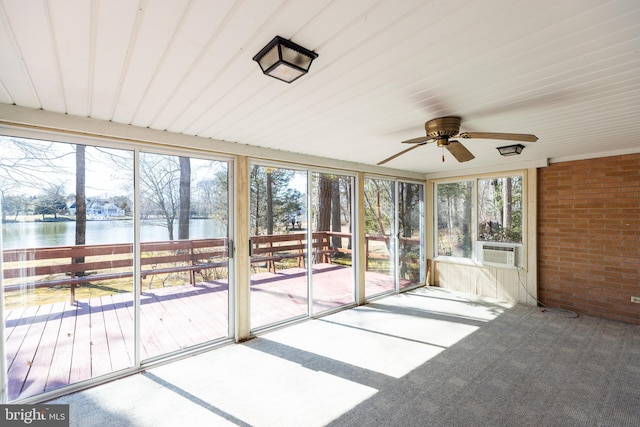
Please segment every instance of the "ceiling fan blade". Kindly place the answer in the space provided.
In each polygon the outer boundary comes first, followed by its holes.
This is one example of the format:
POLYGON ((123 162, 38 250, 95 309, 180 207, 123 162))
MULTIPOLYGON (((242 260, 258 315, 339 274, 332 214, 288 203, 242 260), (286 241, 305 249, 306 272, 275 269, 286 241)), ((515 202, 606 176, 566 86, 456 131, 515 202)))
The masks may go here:
POLYGON ((539 139, 535 135, 529 134, 503 133, 477 132, 463 132, 458 135, 458 137, 467 139, 474 138, 490 139, 505 140, 520 141, 527 142, 535 142, 539 139))
POLYGON ((476 157, 462 144, 458 141, 450 141, 446 146, 447 150, 460 162, 464 162, 469 161, 476 157))
POLYGON ((402 143, 419 143, 417 144, 425 143, 432 140, 432 138, 428 136, 423 136, 425 137, 420 137, 402 141, 402 143))
POLYGON ((425 144, 427 143, 422 143, 410 147, 385 159, 378 163, 376 164, 378 165, 382 165, 412 150, 425 144))

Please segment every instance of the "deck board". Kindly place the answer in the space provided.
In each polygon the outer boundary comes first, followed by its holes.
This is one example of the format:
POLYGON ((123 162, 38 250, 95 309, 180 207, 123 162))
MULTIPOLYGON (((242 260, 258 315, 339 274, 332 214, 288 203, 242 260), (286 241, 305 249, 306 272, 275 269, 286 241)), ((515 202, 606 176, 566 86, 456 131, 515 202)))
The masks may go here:
MULTIPOLYGON (((131 363, 135 364, 134 336, 135 332, 135 328, 132 310, 133 308, 133 301, 132 294, 128 293, 117 293, 110 296, 112 301, 113 307, 123 336, 123 340, 131 359, 131 363)), ((141 349, 141 356, 145 350, 141 349)), ((142 356, 142 358, 146 358, 146 356, 142 356)))
POLYGON ((151 299, 148 295, 141 304, 140 310, 141 312, 141 334, 144 340, 149 346, 150 351, 148 356, 153 357, 176 350, 175 342, 166 327, 162 315, 163 311, 163 307, 156 307, 150 301, 151 299))
POLYGON ((69 302, 65 302, 58 336, 55 351, 55 357, 53 357, 45 386, 45 391, 53 390, 62 386, 69 384, 70 373, 76 317, 76 306, 72 305, 69 302))
MULTIPOLYGON (((207 334, 210 324, 206 322, 206 320, 201 318, 198 314, 201 311, 193 306, 197 304, 198 299, 191 298, 192 292, 182 292, 179 298, 172 301, 174 308, 181 319, 184 319, 185 325, 185 331, 193 341, 193 345, 198 344, 211 340, 212 338, 211 334, 207 334)), ((195 286, 193 291, 197 292, 197 288, 195 286)))
POLYGON ((18 353, 21 347, 23 341, 27 335, 30 326, 34 321, 40 306, 28 306, 20 315, 12 320, 5 323, 5 329, 7 337, 5 347, 7 369, 11 370, 15 362, 18 353))
POLYGON ((100 376, 111 372, 111 367, 108 342, 107 339, 106 324, 103 309, 100 299, 91 298, 89 304, 91 312, 91 326, 90 330, 91 340, 90 346, 91 352, 91 376, 100 376))
POLYGON ((103 308, 103 312, 105 328, 106 340, 108 348, 109 364, 110 371, 115 371, 127 368, 133 365, 133 355, 130 353, 124 333, 121 327, 111 294, 100 298, 100 303, 103 308))
MULTIPOLYGON (((27 306, 7 310, 5 317, 7 362, 9 382, 9 401, 27 397, 130 367, 135 365, 134 334, 134 293, 124 292, 104 296, 80 299, 74 305, 67 301, 54 304, 27 306)), ((189 285, 160 287, 145 291, 140 297, 141 316, 140 357, 142 361, 201 343, 226 338, 229 334, 228 316, 229 295, 227 282, 223 279, 189 285)), ((252 275, 251 294, 252 327, 274 323, 307 313, 307 287, 305 269, 293 268, 275 273, 258 273, 252 275)), ((313 270, 315 306, 323 310, 351 303, 354 297, 352 270, 346 267, 326 265, 313 270)))
POLYGON ((34 354, 23 390, 27 393, 34 394, 40 393, 45 390, 46 382, 53 358, 55 353, 64 307, 64 303, 57 303, 50 306, 50 310, 47 319, 43 321, 42 335, 36 349, 34 349, 34 354), (46 372, 48 375, 40 375, 41 372, 46 372))
MULTIPOLYGON (((186 318, 178 311, 176 303, 177 299, 164 299, 156 294, 153 294, 154 300, 150 305, 154 308, 156 312, 159 316, 165 331, 171 338, 171 347, 168 351, 173 351, 192 346, 199 343, 194 337, 193 329, 189 323, 188 318, 186 318)), ((147 325, 147 327, 153 327, 153 325, 147 325)))
POLYGON ((91 337, 91 320, 88 300, 80 300, 76 303, 78 304, 75 328, 73 334, 73 340, 71 366, 69 381, 72 383, 78 382, 92 377, 91 368, 91 351, 90 347, 91 337))
MULTIPOLYGON (((12 324, 19 321, 20 319, 24 317, 24 312, 29 308, 22 306, 14 309, 9 310, 5 310, 5 318, 4 320, 6 325, 12 324)), ((9 339, 14 329, 5 331, 5 339, 9 339)))
POLYGON ((205 340, 211 340, 227 336, 228 332, 228 295, 226 283, 215 283, 219 286, 212 286, 208 288, 194 287, 195 291, 187 293, 186 297, 181 299, 182 305, 188 310, 196 325, 200 325, 200 330, 203 335, 205 340), (206 297, 201 297, 206 293, 206 297))
POLYGON ((198 307, 200 300, 205 301, 209 301, 208 296, 199 299, 201 288, 193 286, 179 293, 177 298, 163 300, 162 303, 172 315, 177 324, 179 329, 174 331, 174 335, 184 333, 193 346, 202 343, 212 339, 211 335, 206 333, 210 326, 207 322, 195 314, 201 312, 206 312, 206 308, 198 307))
MULTIPOLYGON (((34 377, 40 372, 36 371, 32 372, 30 378, 29 376, 32 365, 46 325, 46 321, 52 308, 52 305, 42 305, 37 311, 37 315, 31 323, 23 326, 28 330, 25 331, 24 338, 15 356, 13 364, 10 370, 9 395, 24 388, 29 394, 35 394, 39 392, 29 386, 34 382, 34 377), (11 378, 15 380, 12 383, 11 378)), ((42 350, 46 352, 49 349, 45 346, 42 350)))

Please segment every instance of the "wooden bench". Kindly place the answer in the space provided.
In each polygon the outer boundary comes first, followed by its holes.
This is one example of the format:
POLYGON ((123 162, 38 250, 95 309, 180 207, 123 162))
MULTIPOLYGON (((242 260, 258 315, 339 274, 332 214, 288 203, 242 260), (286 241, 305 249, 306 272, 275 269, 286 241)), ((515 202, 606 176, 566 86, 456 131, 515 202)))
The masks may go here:
POLYGON ((195 277, 196 272, 209 268, 226 267, 228 263, 228 240, 224 238, 216 239, 182 240, 147 243, 141 243, 141 275, 143 279, 148 275, 167 274, 177 272, 189 272, 190 284, 196 284, 195 277), (174 265, 177 263, 184 263, 184 265, 174 265), (156 267, 145 268, 145 266, 155 266, 156 267), (157 266, 164 265, 164 267, 157 266))
MULTIPOLYGON (((70 286, 71 301, 75 301, 75 290, 78 285, 99 281, 133 277, 133 244, 108 244, 106 245, 84 245, 43 248, 12 249, 3 251, 3 273, 5 282, 4 291, 16 291, 28 287, 70 286)), ((199 271, 210 268, 226 267, 228 254, 227 239, 214 239, 186 240, 141 243, 141 275, 143 279, 150 275, 156 275, 183 272, 189 273, 190 284, 195 284, 195 274, 199 271)))
MULTIPOLYGON (((103 245, 84 245, 41 248, 12 249, 3 251, 4 291, 16 291, 29 287, 39 288, 43 287, 70 286, 71 300, 75 301, 75 290, 77 286, 87 283, 133 277, 133 244, 105 244, 103 245)), ((189 273, 189 282, 195 285, 195 273, 207 269, 224 267, 228 266, 228 242, 226 238, 215 239, 181 240, 141 243, 141 278, 144 279, 148 276, 185 272, 189 273)), ((257 236, 251 237, 251 264, 264 263, 270 272, 276 273, 276 263, 289 259, 295 259, 297 267, 304 267, 307 251, 307 234, 303 232, 279 235, 257 236)), ((311 246, 313 262, 330 263, 332 256, 340 250, 331 247, 331 236, 351 237, 340 233, 316 232, 312 234, 311 246)))
MULTIPOLYGON (((251 237, 251 263, 264 263, 268 271, 276 274, 276 262, 282 261, 288 259, 296 259, 298 267, 304 267, 307 251, 307 237, 306 233, 293 233, 289 234, 255 236, 251 237)), ((330 246, 330 233, 322 232, 312 233, 312 242, 311 246, 314 262, 331 263, 331 256, 337 251, 330 246)))

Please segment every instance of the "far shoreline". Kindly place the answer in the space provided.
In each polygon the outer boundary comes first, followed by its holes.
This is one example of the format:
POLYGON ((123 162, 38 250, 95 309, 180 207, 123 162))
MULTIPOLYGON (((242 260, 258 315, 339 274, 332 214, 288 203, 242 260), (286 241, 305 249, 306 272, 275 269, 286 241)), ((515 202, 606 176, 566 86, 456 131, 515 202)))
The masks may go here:
MULTIPOLYGON (((3 218, 1 222, 4 224, 19 223, 44 223, 67 222, 76 222, 76 218, 73 216, 67 216, 61 215, 57 217, 46 217, 43 219, 41 215, 19 215, 18 217, 8 218, 3 218)), ((114 221, 133 220, 133 217, 126 217, 88 217, 85 221, 114 221)))

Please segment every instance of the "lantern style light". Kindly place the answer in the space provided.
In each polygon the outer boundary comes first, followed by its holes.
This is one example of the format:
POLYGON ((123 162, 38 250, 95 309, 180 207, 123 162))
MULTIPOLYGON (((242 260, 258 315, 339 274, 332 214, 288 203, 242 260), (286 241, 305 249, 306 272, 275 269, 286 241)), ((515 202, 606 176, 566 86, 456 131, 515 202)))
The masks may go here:
POLYGON ((294 81, 307 73, 313 60, 319 55, 288 40, 276 35, 258 54, 256 54, 253 58, 260 66, 264 74, 283 81, 289 83, 294 81))
POLYGON ((507 146, 497 147, 497 149, 503 157, 504 156, 510 156, 522 154, 521 153, 524 147, 524 145, 520 144, 514 144, 516 145, 511 145, 507 146))

